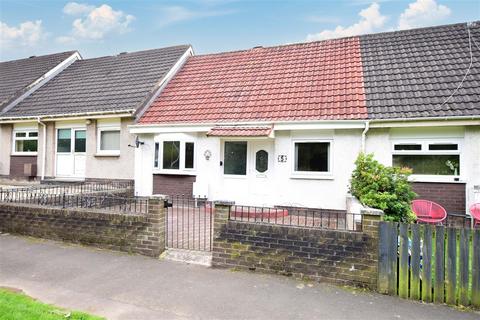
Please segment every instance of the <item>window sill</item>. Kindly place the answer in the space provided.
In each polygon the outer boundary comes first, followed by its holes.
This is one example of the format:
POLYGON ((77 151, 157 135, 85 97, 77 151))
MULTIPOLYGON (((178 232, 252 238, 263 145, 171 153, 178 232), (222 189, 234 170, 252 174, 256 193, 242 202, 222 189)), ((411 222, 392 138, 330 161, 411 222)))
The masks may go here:
POLYGON ((94 154, 94 157, 120 157, 120 153, 118 152, 113 152, 111 153, 98 153, 94 154))
POLYGON ((17 152, 13 152, 12 154, 11 152, 11 156, 36 156, 39 154, 36 152, 27 152, 21 153, 17 152))
POLYGON ((407 179, 411 182, 420 182, 441 183, 457 183, 462 184, 466 183, 466 181, 460 177, 452 176, 430 176, 412 175, 407 179), (459 179, 457 180, 454 179, 459 179))
POLYGON ((295 179, 314 180, 334 180, 334 176, 331 174, 325 173, 327 174, 322 174, 310 173, 312 174, 306 173, 292 173, 290 177, 291 179, 295 179))
POLYGON ((178 170, 167 170, 157 169, 153 169, 153 174, 172 175, 181 175, 196 176, 196 171, 178 170))

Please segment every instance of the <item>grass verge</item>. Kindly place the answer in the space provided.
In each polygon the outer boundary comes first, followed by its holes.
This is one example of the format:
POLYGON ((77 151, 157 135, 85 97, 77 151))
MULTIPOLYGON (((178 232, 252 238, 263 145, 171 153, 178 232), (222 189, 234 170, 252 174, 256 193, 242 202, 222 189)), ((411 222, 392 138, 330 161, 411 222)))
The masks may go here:
POLYGON ((103 318, 76 311, 67 310, 54 306, 42 303, 20 292, 15 292, 12 290, 4 288, 0 288, 0 320, 28 320, 32 319, 39 320, 52 320, 63 319, 86 320, 98 320, 103 318))

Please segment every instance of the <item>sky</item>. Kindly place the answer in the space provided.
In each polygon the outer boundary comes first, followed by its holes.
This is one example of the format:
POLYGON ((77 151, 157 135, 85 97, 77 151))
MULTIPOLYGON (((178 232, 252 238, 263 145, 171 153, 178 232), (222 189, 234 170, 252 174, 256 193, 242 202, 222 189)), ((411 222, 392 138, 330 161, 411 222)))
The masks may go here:
POLYGON ((102 1, 0 0, 0 61, 71 50, 78 50, 84 58, 89 58, 182 44, 191 44, 196 54, 202 54, 245 49, 257 46, 270 46, 363 34, 453 23, 480 20, 480 0, 409 0, 405 1, 379 0, 375 1, 361 0, 340 1, 300 0, 193 0, 102 1))

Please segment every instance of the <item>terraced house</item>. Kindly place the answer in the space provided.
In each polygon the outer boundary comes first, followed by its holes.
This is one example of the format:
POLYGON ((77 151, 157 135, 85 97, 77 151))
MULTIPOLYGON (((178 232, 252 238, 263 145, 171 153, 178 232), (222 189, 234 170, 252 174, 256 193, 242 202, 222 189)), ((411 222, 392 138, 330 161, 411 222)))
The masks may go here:
POLYGON ((154 193, 205 196, 209 199, 232 200, 239 204, 264 206, 305 207, 337 211, 347 211, 349 179, 359 152, 374 153, 376 158, 386 165, 406 166, 413 168, 412 183, 419 196, 441 203, 449 213, 466 213, 467 204, 473 203, 480 191, 480 24, 476 22, 359 36, 323 41, 205 55, 192 56, 130 130, 144 143, 135 152, 135 180, 137 193, 144 196, 154 193))
POLYGON ((4 62, 0 64, 1 75, 0 82, 2 105, 0 116, 1 135, 0 142, 2 153, 0 157, 0 174, 4 176, 29 178, 65 180, 106 179, 122 179, 132 180, 134 176, 134 152, 135 138, 127 131, 127 125, 132 124, 136 113, 141 113, 144 107, 153 99, 192 52, 191 46, 185 45, 89 59, 83 59, 76 51, 34 58, 4 62))

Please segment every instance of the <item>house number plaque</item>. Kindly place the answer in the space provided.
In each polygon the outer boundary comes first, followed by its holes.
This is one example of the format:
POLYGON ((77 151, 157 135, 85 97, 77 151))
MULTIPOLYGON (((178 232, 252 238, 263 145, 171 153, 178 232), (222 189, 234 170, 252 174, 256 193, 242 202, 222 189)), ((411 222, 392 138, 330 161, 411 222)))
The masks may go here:
POLYGON ((287 162, 287 155, 278 155, 278 162, 283 163, 287 162))

